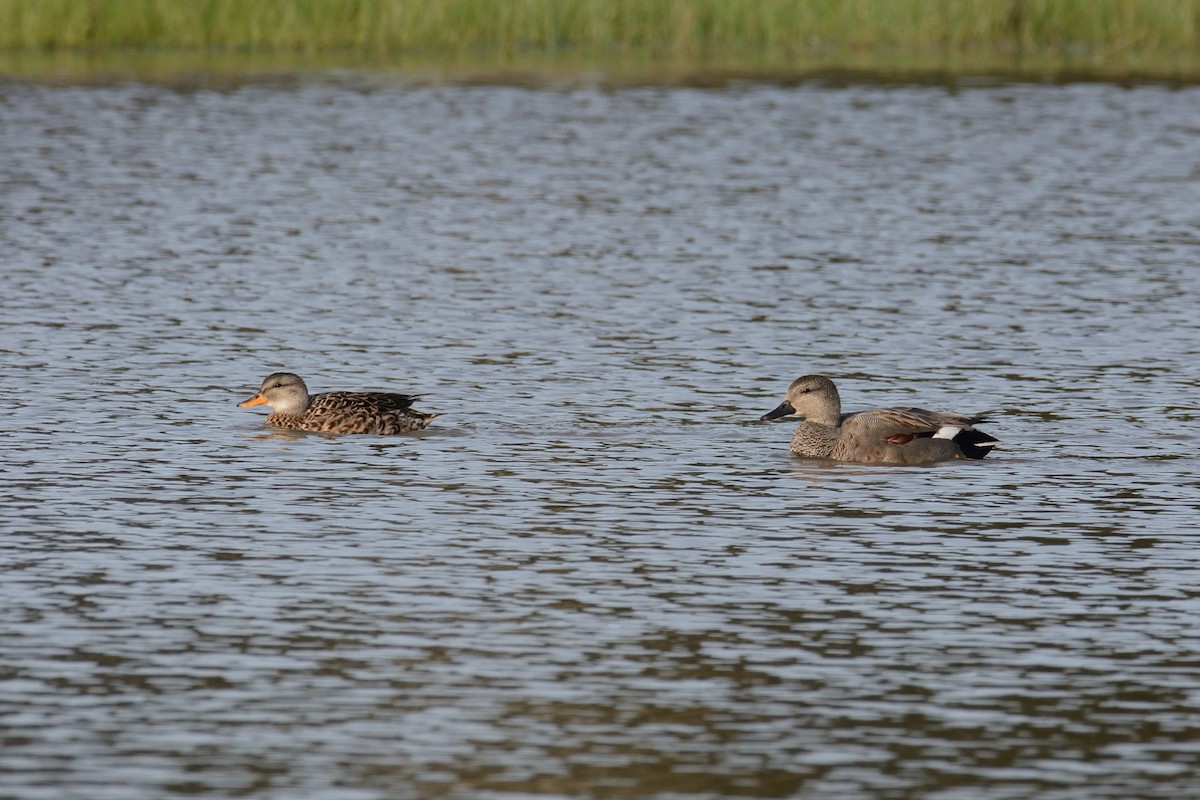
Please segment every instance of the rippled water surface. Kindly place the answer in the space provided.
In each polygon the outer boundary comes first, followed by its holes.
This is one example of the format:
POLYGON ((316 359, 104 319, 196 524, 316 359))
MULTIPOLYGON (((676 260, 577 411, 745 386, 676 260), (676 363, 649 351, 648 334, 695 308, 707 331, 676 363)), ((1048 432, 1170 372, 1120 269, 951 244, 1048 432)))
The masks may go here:
POLYGON ((1200 555, 1197 551, 1200 354, 1200 90, 1109 86, 732 86, 721 89, 426 87, 334 80, 204 91, 137 85, 79 88, 0 84, 0 282, 4 457, 0 520, 0 796, 36 799, 267 798, 774 797, 951 800, 1184 798, 1200 784, 1200 555), (911 468, 818 465, 788 457, 791 424, 758 422, 798 374, 833 375, 849 408, 896 404, 989 413, 1004 448, 986 461, 911 468), (444 414, 424 435, 388 438, 292 434, 265 429, 259 410, 235 407, 280 367, 303 374, 314 390, 375 388, 422 393, 420 408, 444 414))

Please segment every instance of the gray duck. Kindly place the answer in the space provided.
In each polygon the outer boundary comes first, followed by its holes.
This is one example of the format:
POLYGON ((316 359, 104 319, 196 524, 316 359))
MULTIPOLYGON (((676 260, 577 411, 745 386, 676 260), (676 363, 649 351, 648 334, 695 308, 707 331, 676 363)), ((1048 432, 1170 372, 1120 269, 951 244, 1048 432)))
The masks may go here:
POLYGON ((989 421, 982 417, 907 407, 884 408, 842 414, 839 392, 831 379, 818 375, 806 375, 791 382, 785 401, 760 418, 766 420, 792 415, 804 418, 791 439, 792 455, 810 458, 824 458, 848 462, 911 465, 927 464, 954 459, 983 459, 999 441, 972 426, 989 421))

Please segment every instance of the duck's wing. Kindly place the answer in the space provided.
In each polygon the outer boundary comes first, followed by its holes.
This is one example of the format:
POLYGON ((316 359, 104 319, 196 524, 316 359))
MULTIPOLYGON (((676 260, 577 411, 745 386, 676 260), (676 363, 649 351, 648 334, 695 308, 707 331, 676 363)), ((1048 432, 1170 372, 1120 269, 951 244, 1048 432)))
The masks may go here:
POLYGON ((882 440, 895 444, 905 444, 917 438, 934 436, 945 429, 958 429, 952 432, 948 430, 942 438, 953 438, 958 431, 971 429, 974 424, 987 421, 981 417, 964 415, 950 412, 937 412, 911 407, 896 407, 867 410, 843 415, 841 421, 842 435, 865 440, 882 440))
POLYGON ((332 433, 396 434, 424 428, 435 415, 427 414, 410 408, 418 396, 394 393, 372 392, 332 392, 314 396, 304 417, 304 429, 332 433))
POLYGON ((394 413, 406 411, 419 399, 419 395, 381 392, 339 392, 318 393, 310 399, 309 412, 318 411, 322 413, 338 413, 355 412, 394 413))

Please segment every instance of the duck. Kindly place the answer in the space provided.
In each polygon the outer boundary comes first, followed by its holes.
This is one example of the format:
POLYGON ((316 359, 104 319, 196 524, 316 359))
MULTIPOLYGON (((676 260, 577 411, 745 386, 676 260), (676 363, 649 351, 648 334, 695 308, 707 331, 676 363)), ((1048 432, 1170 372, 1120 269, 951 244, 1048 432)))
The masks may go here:
POLYGON ((395 435, 425 429, 437 415, 418 411, 411 407, 417 396, 396 393, 335 391, 310 395, 304 379, 294 373, 277 372, 266 377, 256 395, 238 404, 239 408, 266 404, 274 410, 266 418, 266 424, 281 428, 328 433, 395 435))
POLYGON ((794 456, 850 462, 901 465, 923 465, 956 459, 975 460, 985 458, 1000 441, 973 426, 990 421, 984 417, 906 407, 882 408, 842 414, 839 390, 830 378, 820 375, 805 375, 790 383, 785 400, 773 410, 762 415, 762 421, 794 415, 803 419, 791 439, 790 450, 794 456))

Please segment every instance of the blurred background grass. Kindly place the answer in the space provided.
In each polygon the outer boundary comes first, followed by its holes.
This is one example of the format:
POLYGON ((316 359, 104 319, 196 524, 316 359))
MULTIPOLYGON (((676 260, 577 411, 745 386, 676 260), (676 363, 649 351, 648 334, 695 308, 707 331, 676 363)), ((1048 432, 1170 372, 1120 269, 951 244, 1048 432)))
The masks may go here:
POLYGON ((1200 0, 0 0, 0 54, 86 53, 92 55, 135 52, 248 53, 312 56, 318 62, 384 65, 414 60, 477 60, 505 64, 569 58, 576 61, 693 64, 716 68, 750 63, 786 71, 814 61, 852 62, 866 54, 911 58, 918 55, 964 64, 1001 58, 1055 59, 1126 71, 1163 69, 1192 74, 1200 60, 1200 0))

